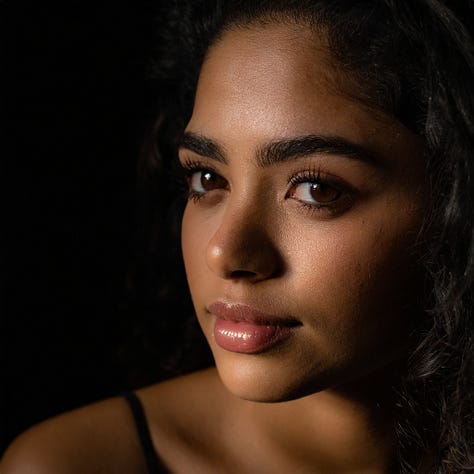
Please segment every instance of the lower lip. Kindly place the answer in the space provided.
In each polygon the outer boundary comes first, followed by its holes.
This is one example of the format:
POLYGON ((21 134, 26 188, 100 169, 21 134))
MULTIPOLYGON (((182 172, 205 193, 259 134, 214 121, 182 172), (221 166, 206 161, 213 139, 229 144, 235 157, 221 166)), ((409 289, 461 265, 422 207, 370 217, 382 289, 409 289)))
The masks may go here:
POLYGON ((215 322, 214 331, 214 337, 217 344, 222 348, 228 351, 240 353, 258 353, 270 349, 290 336, 292 327, 283 326, 252 324, 254 323, 226 320, 217 318, 215 322))

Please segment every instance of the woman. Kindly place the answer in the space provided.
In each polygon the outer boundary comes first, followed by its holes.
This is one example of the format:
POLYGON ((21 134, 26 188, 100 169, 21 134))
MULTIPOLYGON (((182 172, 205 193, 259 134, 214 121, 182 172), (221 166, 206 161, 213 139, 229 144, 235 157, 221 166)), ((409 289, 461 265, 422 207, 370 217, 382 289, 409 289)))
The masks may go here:
POLYGON ((252 473, 457 473, 474 471, 472 392, 473 188, 471 180, 474 134, 472 10, 465 3, 418 0, 413 2, 379 1, 284 1, 195 2, 172 12, 168 49, 172 58, 162 57, 161 70, 177 87, 178 98, 160 120, 171 148, 176 153, 188 186, 188 201, 183 215, 181 239, 186 275, 197 318, 212 351, 216 367, 139 390, 137 396, 117 397, 61 416, 30 430, 14 443, 3 460, 1 474, 101 472, 252 473))

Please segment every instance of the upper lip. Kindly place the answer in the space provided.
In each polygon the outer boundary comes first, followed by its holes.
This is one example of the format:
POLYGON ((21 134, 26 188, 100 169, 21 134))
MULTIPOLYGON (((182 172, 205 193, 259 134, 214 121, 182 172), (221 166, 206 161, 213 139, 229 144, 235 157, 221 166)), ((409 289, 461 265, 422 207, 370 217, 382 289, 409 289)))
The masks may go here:
POLYGON ((292 316, 279 317, 265 313, 246 304, 221 301, 215 301, 206 308, 208 312, 220 319, 239 322, 246 322, 261 325, 284 326, 294 326, 302 324, 292 316))

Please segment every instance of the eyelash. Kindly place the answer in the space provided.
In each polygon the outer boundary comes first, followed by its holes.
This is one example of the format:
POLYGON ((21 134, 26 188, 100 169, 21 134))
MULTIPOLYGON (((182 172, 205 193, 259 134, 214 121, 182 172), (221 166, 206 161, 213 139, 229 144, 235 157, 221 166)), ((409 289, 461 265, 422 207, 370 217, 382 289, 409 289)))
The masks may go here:
MULTIPOLYGON (((322 178, 320 168, 301 171, 290 177, 288 181, 290 190, 291 190, 299 184, 308 183, 324 185, 329 187, 340 193, 336 200, 321 204, 311 203, 293 198, 299 205, 303 209, 311 213, 326 212, 332 215, 337 214, 347 207, 351 198, 350 194, 355 191, 350 186, 340 180, 334 178, 330 179, 322 178)), ((198 172, 210 172, 216 175, 221 176, 218 171, 207 163, 193 160, 186 160, 180 164, 182 169, 187 187, 187 199, 197 202, 206 196, 209 192, 197 192, 192 190, 190 181, 193 175, 198 172)), ((289 190, 286 195, 289 196, 289 190)))

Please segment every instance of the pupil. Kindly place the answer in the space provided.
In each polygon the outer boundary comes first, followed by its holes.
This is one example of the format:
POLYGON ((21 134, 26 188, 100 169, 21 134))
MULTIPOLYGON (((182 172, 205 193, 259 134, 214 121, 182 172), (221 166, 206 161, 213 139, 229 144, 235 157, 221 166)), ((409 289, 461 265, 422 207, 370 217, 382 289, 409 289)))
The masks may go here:
POLYGON ((213 188, 212 187, 216 180, 215 176, 213 176, 213 174, 209 172, 206 172, 202 174, 201 183, 204 189, 208 190, 213 188))

